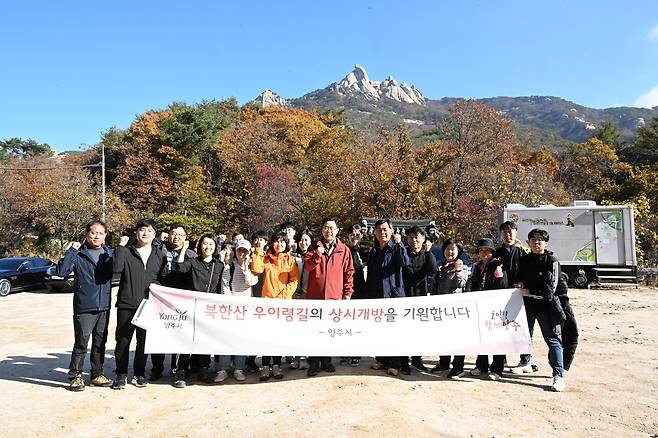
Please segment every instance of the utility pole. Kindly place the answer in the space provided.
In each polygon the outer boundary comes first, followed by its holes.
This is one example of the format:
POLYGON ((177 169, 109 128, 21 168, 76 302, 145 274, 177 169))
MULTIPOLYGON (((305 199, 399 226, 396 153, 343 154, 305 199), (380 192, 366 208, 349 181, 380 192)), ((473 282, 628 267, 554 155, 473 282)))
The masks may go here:
POLYGON ((104 222, 106 221, 106 197, 105 174, 105 161, 104 144, 105 143, 101 142, 101 149, 102 159, 101 163, 102 183, 102 206, 101 221, 104 222))

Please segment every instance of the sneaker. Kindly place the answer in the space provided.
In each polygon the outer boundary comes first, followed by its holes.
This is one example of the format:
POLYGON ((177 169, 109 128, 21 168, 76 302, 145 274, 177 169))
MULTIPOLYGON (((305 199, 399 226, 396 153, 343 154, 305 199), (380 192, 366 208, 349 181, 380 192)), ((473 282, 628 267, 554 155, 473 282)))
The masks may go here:
POLYGON ((70 382, 69 388, 71 391, 78 392, 82 391, 86 388, 85 387, 84 381, 82 375, 76 375, 70 382))
POLYGON ((246 381, 246 377, 241 369, 237 369, 233 372, 233 376, 236 381, 240 383, 244 383, 246 381))
POLYGON ((399 372, 397 369, 393 368, 388 368, 387 370, 387 374, 393 376, 398 376, 399 372))
POLYGON ((524 364, 526 365, 519 365, 515 367, 510 368, 511 373, 514 374, 520 374, 529 373, 533 372, 533 365, 529 364, 524 364))
POLYGON ((261 369, 260 378, 259 376, 260 381, 265 381, 269 380, 271 374, 271 370, 269 366, 263 366, 261 369))
POLYGON ((341 357, 339 363, 341 365, 348 365, 349 361, 350 360, 346 357, 341 357))
POLYGON ((350 366, 355 367, 359 366, 360 363, 360 359, 358 358, 351 358, 350 361, 350 366))
POLYGON ((227 371, 223 369, 220 369, 217 374, 214 378, 213 381, 216 383, 221 383, 225 381, 227 379, 228 375, 227 371))
POLYGON ((422 372, 427 372, 429 371, 427 367, 422 363, 422 360, 412 360, 411 362, 411 366, 422 372))
POLYGON ((177 370, 174 376, 173 382, 173 386, 177 388, 185 388, 186 386, 186 374, 184 370, 177 370))
POLYGON ((464 371, 458 372, 454 372, 454 374, 452 369, 448 374, 447 377, 448 378, 455 380, 461 380, 462 378, 463 377, 467 375, 468 374, 464 371))
POLYGON ((566 383, 563 377, 558 375, 557 375, 553 377, 553 382, 551 388, 552 390, 556 392, 560 392, 564 391, 566 387, 566 383))
POLYGON ((377 361, 376 361, 371 364, 371 369, 376 370, 380 370, 384 368, 383 364, 377 361))
POLYGON ((331 363, 329 363, 327 364, 322 366, 321 369, 324 371, 331 373, 335 372, 336 370, 335 366, 331 363))
POLYGON ((125 374, 118 374, 113 382, 111 388, 116 390, 125 389, 125 388, 127 384, 127 375, 125 374))
POLYGON ((278 365, 273 365, 272 370, 272 375, 274 379, 282 379, 284 375, 283 374, 280 366, 278 365))
POLYGON ((318 373, 320 368, 319 363, 311 363, 307 371, 307 376, 310 377, 316 376, 318 373))
POLYGON ((290 362, 289 368, 292 369, 299 369, 300 366, 299 361, 300 360, 294 359, 290 362))
POLYGON ((137 387, 146 387, 148 384, 148 380, 143 376, 134 376, 131 382, 131 384, 135 385, 137 387))
POLYGON ((112 381, 103 374, 100 374, 93 377, 90 382, 92 386, 103 387, 109 387, 112 385, 112 381))
POLYGON ((449 368, 444 368, 437 364, 437 365, 433 367, 430 371, 430 373, 440 374, 445 372, 449 371, 449 368))
POLYGON ((476 377, 481 375, 482 374, 483 374, 482 370, 481 370, 478 368, 472 368, 474 369, 470 370, 470 375, 476 377))
POLYGON ((503 377, 499 374, 494 372, 492 372, 488 374, 488 378, 493 381, 500 381, 502 378, 503 377))

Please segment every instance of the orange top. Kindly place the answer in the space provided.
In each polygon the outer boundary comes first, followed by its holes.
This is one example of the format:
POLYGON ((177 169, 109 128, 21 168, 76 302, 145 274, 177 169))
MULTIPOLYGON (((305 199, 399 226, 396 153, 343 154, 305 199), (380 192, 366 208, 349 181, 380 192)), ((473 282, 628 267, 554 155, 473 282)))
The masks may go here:
POLYGON ((262 297, 272 298, 291 299, 297 287, 299 280, 299 273, 296 259, 289 253, 282 253, 277 256, 270 253, 264 255, 262 248, 256 248, 253 255, 251 265, 251 271, 258 274, 263 273, 262 286, 262 297))

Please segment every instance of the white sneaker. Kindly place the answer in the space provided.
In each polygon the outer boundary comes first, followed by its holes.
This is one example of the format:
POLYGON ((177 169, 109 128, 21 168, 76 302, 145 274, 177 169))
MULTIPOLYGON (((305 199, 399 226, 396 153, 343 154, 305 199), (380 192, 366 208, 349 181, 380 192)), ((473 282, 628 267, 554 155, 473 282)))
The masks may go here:
POLYGON ((243 383, 246 379, 246 378, 242 370, 238 369, 236 369, 233 374, 233 376, 237 382, 243 383))
POLYGON ((467 375, 468 374, 464 371, 457 374, 454 374, 448 373, 447 377, 454 380, 461 380, 462 378, 463 377, 467 375))
POLYGON ((493 381, 500 381, 502 378, 502 376, 496 373, 493 372, 488 374, 488 378, 493 381))
POLYGON ((470 375, 476 377, 481 375, 482 373, 482 371, 478 368, 474 368, 470 370, 470 375))
POLYGON ((533 369, 531 364, 528 364, 524 365, 519 365, 515 367, 510 367, 510 372, 513 374, 517 374, 532 373, 533 369))
POLYGON ((560 392, 564 391, 566 387, 566 383, 563 377, 557 375, 553 377, 553 383, 551 387, 552 390, 556 392, 560 392))
POLYGON ((213 379, 215 383, 221 383, 227 379, 228 375, 226 371, 227 370, 221 369, 213 379))

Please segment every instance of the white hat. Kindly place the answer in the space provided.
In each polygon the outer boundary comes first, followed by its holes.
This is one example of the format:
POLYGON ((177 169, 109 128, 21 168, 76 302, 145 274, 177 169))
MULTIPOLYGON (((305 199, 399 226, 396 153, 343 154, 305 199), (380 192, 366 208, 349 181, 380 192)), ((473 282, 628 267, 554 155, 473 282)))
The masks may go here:
POLYGON ((236 244, 235 245, 235 249, 236 251, 239 249, 243 248, 247 250, 247 251, 251 251, 251 243, 247 240, 238 240, 236 244))

